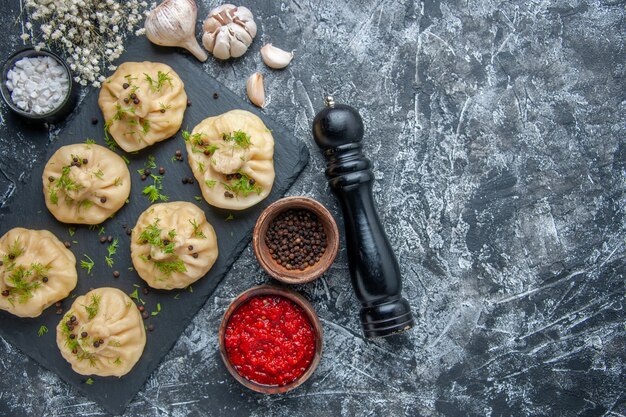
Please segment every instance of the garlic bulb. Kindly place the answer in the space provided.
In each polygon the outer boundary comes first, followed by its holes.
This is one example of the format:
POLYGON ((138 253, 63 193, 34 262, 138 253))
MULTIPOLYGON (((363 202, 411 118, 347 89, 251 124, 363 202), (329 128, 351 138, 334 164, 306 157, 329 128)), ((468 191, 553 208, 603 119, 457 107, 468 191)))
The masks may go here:
POLYGON ((203 24, 204 34, 202 40, 204 47, 217 58, 224 60, 234 57, 240 57, 245 53, 256 35, 257 27, 252 14, 250 10, 245 7, 238 7, 231 4, 225 4, 212 9, 203 24))
POLYGON ((247 94, 251 102, 257 106, 261 108, 265 105, 265 97, 263 79, 263 75, 257 72, 251 75, 248 79, 246 85, 247 94))
POLYGON ((262 58, 263 62, 268 66, 275 69, 281 69, 286 67, 290 63, 293 58, 293 52, 288 52, 274 46, 270 43, 263 46, 260 51, 262 58))
POLYGON ((165 0, 149 13, 145 22, 146 35, 149 40, 157 45, 166 46, 173 46, 185 48, 195 56, 199 61, 205 61, 209 57, 206 53, 200 46, 195 36, 195 27, 197 15, 197 7, 194 0, 165 0))

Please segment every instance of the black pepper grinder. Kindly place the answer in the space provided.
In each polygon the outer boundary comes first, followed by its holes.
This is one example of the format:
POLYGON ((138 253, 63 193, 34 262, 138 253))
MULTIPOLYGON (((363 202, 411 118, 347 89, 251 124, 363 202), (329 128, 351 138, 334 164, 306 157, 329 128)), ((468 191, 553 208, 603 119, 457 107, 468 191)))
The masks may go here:
POLYGON ((325 100, 326 107, 316 115, 313 124, 313 136, 318 146, 322 148, 327 161, 327 168, 325 172, 331 188, 340 201, 344 217, 349 267, 353 287, 361 304, 360 319, 365 336, 369 338, 388 336, 409 329, 415 324, 408 301, 401 296, 401 276, 398 263, 379 219, 372 196, 372 187, 374 176, 371 170, 371 162, 362 153, 362 141, 364 130, 362 119, 355 108, 341 104, 335 104, 332 97, 327 96, 325 100))

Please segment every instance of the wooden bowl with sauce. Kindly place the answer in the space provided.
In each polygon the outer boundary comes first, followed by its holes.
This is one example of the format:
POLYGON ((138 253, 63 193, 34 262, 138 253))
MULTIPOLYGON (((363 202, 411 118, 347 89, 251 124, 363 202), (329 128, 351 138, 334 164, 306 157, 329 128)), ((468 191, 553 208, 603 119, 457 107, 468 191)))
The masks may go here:
POLYGON ((268 274, 279 281, 290 284, 299 284, 313 281, 325 273, 330 267, 334 261, 338 252, 339 236, 337 225, 332 215, 320 202, 307 197, 295 196, 281 199, 273 203, 262 212, 257 221, 253 233, 253 247, 254 253, 259 263, 268 274), (281 214, 290 210, 303 210, 311 212, 316 216, 316 220, 322 225, 326 237, 324 251, 319 260, 312 265, 306 267, 302 270, 298 269, 288 269, 283 265, 279 264, 273 257, 265 238, 274 220, 281 214))
POLYGON ((311 304, 299 294, 289 289, 270 285, 260 285, 252 288, 242 293, 231 302, 225 313, 219 329, 219 348, 222 359, 227 369, 236 380, 246 387, 254 391, 267 394, 275 394, 287 392, 301 385, 312 375, 320 362, 323 346, 323 336, 321 323, 311 304), (280 346, 279 353, 271 357, 271 367, 276 367, 275 376, 282 378, 290 371, 284 367, 292 366, 286 362, 285 355, 301 353, 300 370, 294 370, 290 378, 282 383, 257 382, 265 375, 257 371, 257 380, 244 374, 251 373, 251 368, 265 370, 269 368, 248 362, 249 367, 241 366, 241 362, 249 359, 256 353, 255 360, 269 355, 267 348, 270 339, 278 333, 283 334, 291 333, 291 338, 275 340, 275 344, 280 346), (294 327, 296 323, 302 324, 294 334, 294 327), (253 337, 261 339, 259 344, 254 343, 253 337), (277 307, 287 307, 287 311, 280 311, 277 307), (260 310, 261 318, 256 315, 260 310), (229 336, 233 341, 226 341, 229 336), (301 328, 309 326, 305 331, 301 328), (239 365, 232 364, 235 360, 239 365), (285 321, 285 316, 291 320, 285 321))

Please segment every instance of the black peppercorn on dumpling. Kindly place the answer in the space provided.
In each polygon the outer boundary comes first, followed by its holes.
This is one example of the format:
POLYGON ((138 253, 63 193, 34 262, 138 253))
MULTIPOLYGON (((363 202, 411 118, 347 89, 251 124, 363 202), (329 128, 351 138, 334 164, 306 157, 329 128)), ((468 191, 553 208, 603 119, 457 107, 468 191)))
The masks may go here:
POLYGON ((273 159, 274 151, 274 140, 271 132, 258 116, 243 110, 233 110, 220 115, 205 119, 196 126, 191 134, 184 134, 190 167, 199 183, 204 199, 213 206, 233 210, 243 210, 256 204, 268 196, 272 188, 275 176, 273 159))
POLYGON ((57 220, 66 223, 89 224, 98 224, 107 219, 124 205, 129 196, 131 183, 129 170, 122 158, 115 153, 100 145, 85 143, 63 146, 54 153, 45 166, 42 176, 44 197, 47 207, 57 220))
POLYGON ((154 204, 140 215, 136 224, 132 231, 131 242, 131 258, 135 269, 141 278, 154 288, 163 289, 183 288, 203 277, 210 269, 216 261, 218 254, 217 238, 214 229, 208 222, 203 211, 192 203, 183 202, 166 203, 154 204))
POLYGON ((115 376, 121 377, 129 372, 141 357, 146 343, 146 335, 143 320, 136 306, 129 296, 117 288, 104 287, 95 289, 82 296, 77 297, 71 307, 58 324, 56 338, 58 347, 62 355, 70 364, 74 371, 82 375, 115 376))
POLYGON ((74 255, 50 232, 46 230, 32 230, 21 228, 13 228, 0 238, 0 308, 20 317, 38 317, 43 310, 67 296, 75 287, 77 282, 76 261, 74 255))
POLYGON ((103 83, 99 96, 98 103, 105 120, 105 128, 121 148, 128 152, 140 150, 153 144, 172 137, 180 128, 187 105, 187 96, 184 89, 184 84, 178 75, 172 68, 165 64, 145 61, 146 62, 126 62, 121 64, 112 76, 103 83))

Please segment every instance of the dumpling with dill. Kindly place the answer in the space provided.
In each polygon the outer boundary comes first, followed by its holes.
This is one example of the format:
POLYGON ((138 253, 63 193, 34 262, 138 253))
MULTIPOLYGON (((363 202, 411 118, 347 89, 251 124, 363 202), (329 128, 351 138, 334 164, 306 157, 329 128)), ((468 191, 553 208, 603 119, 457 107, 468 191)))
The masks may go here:
POLYGON ((130 174, 126 164, 120 156, 105 147, 90 142, 64 146, 58 149, 47 162, 42 175, 43 189, 46 206, 56 219, 64 223, 87 224, 99 224, 111 216, 124 205, 129 196, 131 184, 130 174))
POLYGON ((82 375, 115 376, 120 377, 128 373, 141 357, 146 343, 146 335, 143 320, 135 304, 129 296, 117 288, 104 287, 95 289, 75 299, 71 307, 58 324, 56 336, 57 345, 64 359, 71 365, 73 370, 82 375))
POLYGON ((120 147, 128 152, 137 151, 173 136, 180 128, 187 105, 187 98, 183 82, 175 71, 166 64, 147 61, 143 62, 125 62, 103 83, 99 95, 98 104, 103 113, 105 122, 104 131, 105 136, 111 135, 120 147))
POLYGON ((274 153, 274 140, 271 132, 259 117, 247 111, 241 110, 233 110, 217 116, 208 118, 199 123, 191 133, 183 131, 190 166, 200 186, 204 199, 213 206, 233 210, 241 210, 251 207, 266 198, 272 189, 275 176, 273 157, 274 153))
POLYGON ((192 203, 179 201, 175 202, 154 204, 140 215, 131 235, 131 257, 135 270, 144 281, 153 288, 162 289, 184 288, 206 275, 216 261, 218 254, 217 238, 213 227, 208 222, 203 211, 192 203))
POLYGON ((47 308, 53 304, 67 297, 75 287, 77 282, 76 259, 70 250, 66 249, 63 243, 48 230, 31 230, 17 227, 10 230, 0 238, 0 308, 20 317, 37 317, 47 308))

